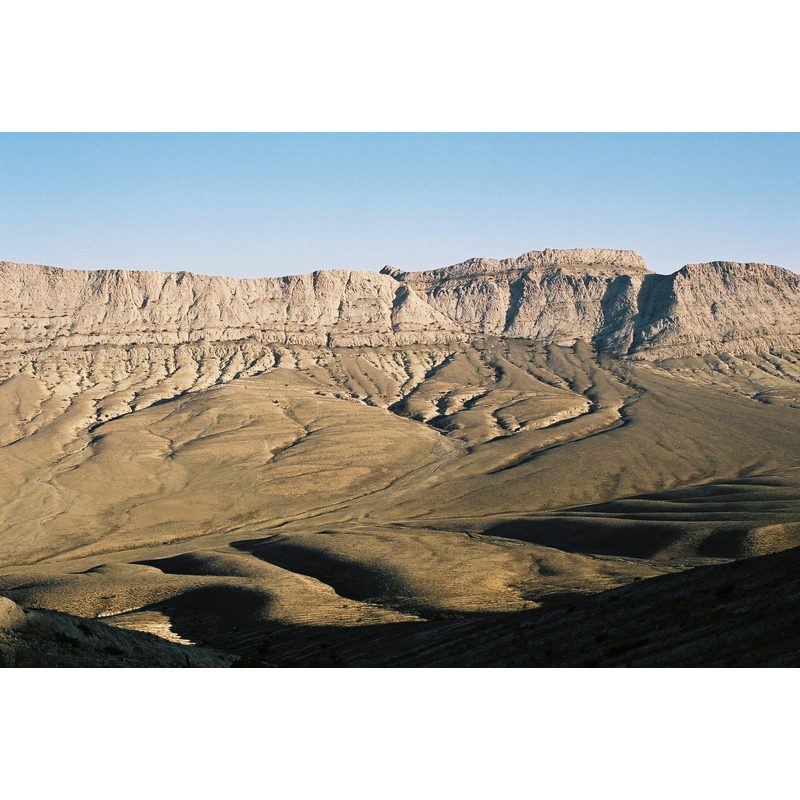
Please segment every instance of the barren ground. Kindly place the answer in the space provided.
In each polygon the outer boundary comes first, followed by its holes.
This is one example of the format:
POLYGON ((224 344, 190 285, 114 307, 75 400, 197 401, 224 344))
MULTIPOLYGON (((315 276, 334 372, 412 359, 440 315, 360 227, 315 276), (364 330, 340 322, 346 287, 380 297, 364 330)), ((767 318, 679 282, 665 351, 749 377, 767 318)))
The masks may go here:
POLYGON ((158 367, 159 349, 133 359, 111 350, 93 359, 41 364, 0 383, 0 593, 24 607, 61 611, 186 644, 235 642, 240 653, 274 630, 337 631, 415 630, 434 621, 490 614, 532 614, 560 597, 596 594, 660 575, 800 546, 800 354, 784 351, 643 362, 610 359, 582 340, 560 345, 488 337, 449 345, 388 348, 287 348, 278 365, 226 363, 223 357, 158 367))

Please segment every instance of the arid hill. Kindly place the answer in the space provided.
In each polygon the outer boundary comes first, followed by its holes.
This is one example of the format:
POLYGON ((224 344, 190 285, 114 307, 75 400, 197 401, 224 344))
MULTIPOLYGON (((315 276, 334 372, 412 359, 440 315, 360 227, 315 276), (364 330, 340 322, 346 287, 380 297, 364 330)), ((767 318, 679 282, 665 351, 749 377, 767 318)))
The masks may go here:
POLYGON ((0 278, 0 593, 26 608, 52 610, 151 633, 184 645, 253 641, 278 626, 373 628, 468 615, 530 613, 557 596, 593 595, 642 579, 800 546, 800 278, 775 266, 715 262, 657 276, 630 250, 536 251, 504 262, 478 259, 426 273, 321 271, 308 276, 239 280, 179 273, 80 271, 1 263, 0 278))

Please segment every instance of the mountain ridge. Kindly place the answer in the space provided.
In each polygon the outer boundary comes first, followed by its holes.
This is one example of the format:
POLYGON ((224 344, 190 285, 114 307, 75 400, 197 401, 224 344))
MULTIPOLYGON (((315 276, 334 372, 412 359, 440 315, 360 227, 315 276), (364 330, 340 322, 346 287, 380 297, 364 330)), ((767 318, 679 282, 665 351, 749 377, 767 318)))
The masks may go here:
POLYGON ((717 261, 685 266, 670 275, 653 274, 635 251, 583 249, 532 251, 512 260, 472 259, 443 269, 406 273, 386 266, 379 273, 324 270, 297 276, 241 279, 197 274, 114 270, 84 271, 0 261, 0 349, 23 352, 34 349, 151 344, 169 346, 250 340, 264 344, 345 347, 438 344, 485 335, 555 342, 583 339, 617 355, 647 360, 691 356, 723 351, 738 354, 777 347, 796 347, 800 339, 800 277, 778 266, 717 261))

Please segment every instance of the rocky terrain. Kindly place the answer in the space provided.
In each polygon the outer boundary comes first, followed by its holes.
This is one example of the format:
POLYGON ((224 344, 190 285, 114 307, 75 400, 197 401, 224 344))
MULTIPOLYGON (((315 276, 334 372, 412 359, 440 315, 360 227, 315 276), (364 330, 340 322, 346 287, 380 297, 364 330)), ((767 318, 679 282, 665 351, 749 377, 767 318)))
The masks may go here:
POLYGON ((458 616, 536 614, 556 597, 592 597, 635 582, 636 592, 656 578, 747 557, 763 557, 800 544, 800 278, 776 266, 716 262, 657 276, 630 250, 539 251, 505 261, 477 259, 427 273, 321 271, 307 276, 242 280, 177 273, 66 270, 0 262, 0 593, 25 608, 99 620, 124 632, 147 632, 190 650, 203 643, 251 658, 268 630, 350 631, 349 636, 429 625, 458 616))
POLYGON ((585 250, 533 252, 505 261, 477 259, 430 272, 404 273, 386 266, 380 274, 331 270, 300 276, 246 280, 179 273, 68 270, 0 262, 0 331, 4 353, 25 352, 55 346, 59 348, 240 342, 332 347, 389 346, 447 342, 488 335, 550 341, 585 339, 617 353, 648 359, 708 354, 721 348, 736 353, 752 351, 753 347, 797 347, 800 335, 800 278, 784 269, 761 264, 714 263, 688 266, 669 276, 653 274, 634 251, 585 250))
POLYGON ((433 621, 425 625, 403 624, 374 626, 368 637, 355 628, 332 627, 322 631, 302 626, 284 626, 228 641, 228 648, 243 654, 239 657, 252 663, 266 659, 274 666, 441 667, 662 667, 669 666, 692 667, 800 667, 800 547, 788 551, 722 565, 706 566, 640 582, 595 595, 555 598, 538 609, 501 615, 470 616, 460 620, 433 621))
POLYGON ((76 618, 62 613, 23 609, 7 598, 0 597, 0 667, 183 667, 228 667, 240 660, 223 653, 171 643, 151 634, 113 628, 93 620, 76 618))

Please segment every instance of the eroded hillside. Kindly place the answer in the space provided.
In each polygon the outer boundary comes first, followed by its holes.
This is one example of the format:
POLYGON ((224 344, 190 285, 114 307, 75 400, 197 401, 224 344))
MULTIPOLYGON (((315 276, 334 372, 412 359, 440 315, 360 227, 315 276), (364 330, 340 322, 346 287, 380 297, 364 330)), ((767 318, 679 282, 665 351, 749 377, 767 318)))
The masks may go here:
POLYGON ((751 352, 754 347, 797 347, 800 330, 800 278, 784 269, 761 264, 714 263, 688 266, 668 277, 651 273, 638 253, 589 249, 535 252, 504 261, 477 259, 432 272, 406 273, 387 267, 380 273, 321 271, 309 275, 245 280, 180 273, 105 271, 91 272, 0 262, 0 332, 7 362, 20 364, 26 355, 55 345, 58 349, 196 343, 237 342, 336 347, 426 344, 463 340, 478 334, 551 341, 582 339, 599 343, 604 349, 648 359, 703 354, 723 348, 728 352, 751 352))
POLYGON ((622 251, 546 251, 503 262, 477 260, 430 273, 331 273, 254 281, 152 273, 85 273, 9 264, 0 266, 3 305, 0 404, 0 592, 24 605, 95 617, 185 643, 250 631, 253 638, 274 625, 360 625, 532 608, 553 594, 595 592, 697 564, 777 551, 800 543, 800 293, 797 276, 772 266, 717 264, 693 266, 667 277, 650 273, 638 255, 622 251))

